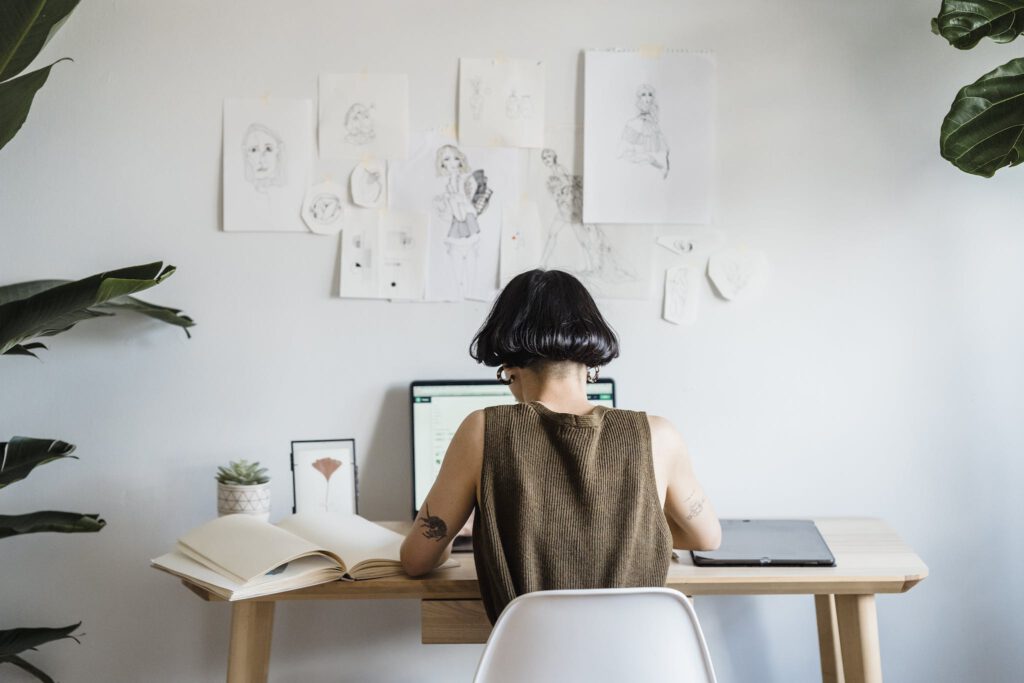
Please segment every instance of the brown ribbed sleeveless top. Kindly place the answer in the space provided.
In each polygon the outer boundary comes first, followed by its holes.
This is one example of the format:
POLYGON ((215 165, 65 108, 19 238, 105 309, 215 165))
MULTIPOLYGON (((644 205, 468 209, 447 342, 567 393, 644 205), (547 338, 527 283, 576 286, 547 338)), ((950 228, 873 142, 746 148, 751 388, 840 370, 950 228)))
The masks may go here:
POLYGON ((659 498, 654 474, 649 423, 645 413, 597 406, 591 414, 581 416, 555 412, 538 402, 486 407, 482 468, 473 536, 475 562, 484 604, 492 624, 510 600, 527 592, 552 589, 664 586, 671 556, 671 536, 659 498))

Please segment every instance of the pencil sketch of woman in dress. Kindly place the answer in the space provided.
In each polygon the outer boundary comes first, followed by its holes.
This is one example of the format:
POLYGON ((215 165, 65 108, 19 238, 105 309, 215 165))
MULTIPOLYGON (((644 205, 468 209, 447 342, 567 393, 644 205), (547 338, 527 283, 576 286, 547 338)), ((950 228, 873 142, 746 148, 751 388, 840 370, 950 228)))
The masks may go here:
POLYGON ((437 176, 445 179, 442 192, 435 197, 435 207, 439 217, 448 227, 443 239, 447 256, 456 280, 461 297, 466 295, 474 281, 477 261, 479 257, 480 227, 477 217, 486 210, 493 191, 487 185, 487 179, 483 170, 472 170, 464 153, 454 145, 443 145, 437 150, 435 164, 437 176))
POLYGON ((243 137, 242 150, 245 162, 244 168, 245 178, 258 192, 265 193, 270 187, 286 185, 285 146, 283 140, 274 132, 262 124, 254 123, 249 125, 243 137))
POLYGON ((643 84, 636 91, 635 105, 638 111, 637 115, 626 123, 622 133, 620 158, 639 164, 646 164, 660 171, 663 179, 667 177, 670 169, 668 145, 659 123, 659 106, 657 102, 655 89, 648 84, 643 84))
POLYGON ((374 140, 376 136, 373 117, 373 105, 367 105, 357 102, 351 105, 345 115, 344 124, 346 131, 345 140, 349 143, 355 145, 365 145, 374 140))
POLYGON ((580 249, 582 269, 574 270, 575 274, 600 292, 602 285, 611 285, 636 280, 636 273, 621 264, 603 229, 599 226, 582 222, 583 184, 581 176, 571 174, 558 160, 556 152, 551 149, 544 149, 540 158, 549 171, 546 187, 554 202, 558 212, 551 223, 541 260, 541 267, 549 267, 559 235, 568 227, 578 242, 580 249))

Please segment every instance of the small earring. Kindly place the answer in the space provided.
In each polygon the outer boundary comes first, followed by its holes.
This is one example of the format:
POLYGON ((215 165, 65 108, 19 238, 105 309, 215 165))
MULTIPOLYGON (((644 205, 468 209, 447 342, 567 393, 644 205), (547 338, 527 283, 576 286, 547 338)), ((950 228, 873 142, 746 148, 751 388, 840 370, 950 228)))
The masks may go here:
POLYGON ((504 366, 499 366, 497 372, 497 381, 507 386, 512 384, 514 381, 514 377, 510 376, 506 377, 503 374, 504 370, 504 366))
POLYGON ((589 368, 587 374, 587 383, 593 384, 598 382, 600 369, 599 367, 592 368, 592 372, 589 368))

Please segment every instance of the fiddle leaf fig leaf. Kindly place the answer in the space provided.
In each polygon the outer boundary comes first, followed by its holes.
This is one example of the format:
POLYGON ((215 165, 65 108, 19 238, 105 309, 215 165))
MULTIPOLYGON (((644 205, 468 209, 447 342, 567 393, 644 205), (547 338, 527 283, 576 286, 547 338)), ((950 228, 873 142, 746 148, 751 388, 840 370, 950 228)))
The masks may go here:
POLYGON ((0 81, 6 80, 25 69, 39 53, 46 43, 63 24, 71 12, 78 4, 79 0, 5 0, 0 5, 0 81))
POLYGON ((58 628, 17 628, 5 630, 0 630, 0 659, 6 658, 28 650, 35 650, 39 645, 58 640, 68 638, 79 641, 72 633, 80 627, 81 622, 58 628))
POLYGON ((157 262, 103 273, 81 280, 51 285, 52 281, 43 281, 0 287, 0 355, 37 337, 56 335, 71 328, 80 320, 113 315, 115 311, 127 309, 139 311, 156 319, 186 328, 195 323, 175 309, 150 305, 128 295, 157 285, 174 273, 174 267, 157 262))
POLYGON ((21 515, 0 515, 0 539, 16 535, 45 532, 69 533, 98 532, 106 525, 105 520, 101 519, 98 514, 87 514, 59 511, 39 511, 21 515))
POLYGON ((986 37, 996 42, 1003 43, 1012 41, 1024 31, 1024 0, 943 0, 938 16, 932 19, 932 31, 946 39, 951 45, 959 49, 971 49, 981 40, 986 37))
POLYGON ((61 60, 52 64, 10 80, 0 83, 0 148, 4 147, 15 135, 25 122, 36 94, 45 83, 53 66, 61 60))
POLYGON ((10 442, 0 443, 0 490, 10 484, 24 479, 37 466, 56 460, 64 458, 76 458, 71 453, 75 450, 75 446, 58 440, 22 437, 12 437, 10 442))
POLYGON ((940 152, 943 157, 965 172, 990 178, 1001 167, 1018 165, 1024 158, 1024 58, 1017 58, 984 75, 975 82, 959 90, 942 124, 940 136, 940 152))

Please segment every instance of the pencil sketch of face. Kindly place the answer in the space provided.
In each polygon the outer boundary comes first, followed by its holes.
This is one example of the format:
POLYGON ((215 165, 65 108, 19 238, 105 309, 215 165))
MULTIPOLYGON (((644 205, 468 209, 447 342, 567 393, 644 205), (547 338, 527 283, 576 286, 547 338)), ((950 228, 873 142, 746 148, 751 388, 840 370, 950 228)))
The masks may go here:
POLYGON ((436 160, 436 170, 438 176, 450 176, 468 172, 469 170, 468 162, 463 152, 453 145, 444 145, 438 149, 436 160))
POLYGON ((636 90, 636 105, 639 111, 643 114, 649 114, 656 117, 658 112, 655 91, 653 87, 647 84, 643 84, 636 90))
POLYGON ((541 157, 542 163, 547 167, 552 169, 557 162, 557 153, 552 149, 546 148, 541 151, 541 157))
POLYGON ((278 135, 262 124, 254 123, 249 125, 243 138, 243 153, 245 161, 245 179, 261 192, 272 186, 281 186, 286 183, 285 170, 284 143, 278 135))
POLYGON ((375 139, 375 133, 373 115, 373 105, 366 105, 358 102, 351 105, 346 114, 344 123, 346 130, 346 139, 349 143, 357 145, 365 145, 375 139))
POLYGON ((331 224, 339 218, 342 212, 342 205, 341 200, 336 194, 324 193, 315 196, 310 206, 310 211, 314 219, 318 222, 325 225, 331 224))

